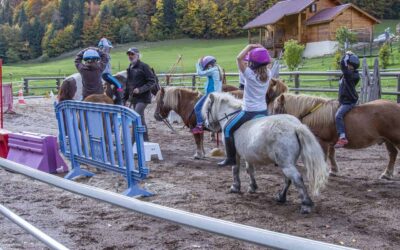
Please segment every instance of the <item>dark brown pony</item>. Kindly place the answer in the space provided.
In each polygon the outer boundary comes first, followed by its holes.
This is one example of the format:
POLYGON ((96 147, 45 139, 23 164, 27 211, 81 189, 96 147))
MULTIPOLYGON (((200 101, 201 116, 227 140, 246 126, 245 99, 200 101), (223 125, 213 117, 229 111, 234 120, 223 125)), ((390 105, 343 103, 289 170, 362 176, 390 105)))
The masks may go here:
MULTIPOLYGON (((385 143, 389 156, 389 163, 384 172, 382 174, 380 178, 391 179, 393 176, 395 160, 400 149, 400 107, 397 103, 385 100, 376 100, 371 102, 354 107, 345 117, 346 134, 350 143, 344 148, 351 149, 359 149, 368 147, 377 144, 385 143)), ((304 95, 295 95, 275 92, 275 96, 281 93, 269 107, 273 107, 274 113, 286 113, 291 114, 299 118, 304 124, 308 125, 319 141, 325 153, 326 157, 331 163, 331 171, 335 173, 339 172, 335 157, 335 150, 333 146, 338 138, 335 125, 335 114, 339 106, 338 101, 323 98, 304 95)))

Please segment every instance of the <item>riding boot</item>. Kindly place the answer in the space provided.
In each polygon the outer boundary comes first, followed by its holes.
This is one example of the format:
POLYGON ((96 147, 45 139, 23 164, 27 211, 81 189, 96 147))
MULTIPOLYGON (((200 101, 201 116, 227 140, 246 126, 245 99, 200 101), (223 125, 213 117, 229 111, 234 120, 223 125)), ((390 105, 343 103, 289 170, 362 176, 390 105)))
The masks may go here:
POLYGON ((225 138, 225 139, 226 159, 221 162, 218 163, 218 166, 227 166, 236 165, 236 150, 233 138, 225 138))

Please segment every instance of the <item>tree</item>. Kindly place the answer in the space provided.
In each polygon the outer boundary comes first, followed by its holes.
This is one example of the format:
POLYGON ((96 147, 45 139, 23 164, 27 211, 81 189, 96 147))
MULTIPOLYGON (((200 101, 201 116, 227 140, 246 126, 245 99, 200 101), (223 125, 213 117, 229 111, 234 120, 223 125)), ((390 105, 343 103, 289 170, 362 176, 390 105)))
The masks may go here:
POLYGON ((292 40, 292 39, 284 43, 284 57, 283 55, 284 60, 290 71, 295 71, 293 70, 297 69, 301 62, 302 58, 302 54, 304 50, 304 45, 300 45, 297 40, 292 40))
POLYGON ((11 9, 10 2, 8 1, 6 1, 2 7, 0 13, 0 24, 7 24, 12 25, 13 10, 11 9))
POLYGON ((126 24, 122 26, 119 32, 119 35, 120 43, 126 43, 136 41, 137 39, 131 27, 127 24, 126 24))
POLYGON ((95 40, 96 42, 99 38, 98 32, 93 22, 94 21, 89 20, 84 23, 84 25, 82 37, 82 41, 84 46, 94 46, 95 40))
POLYGON ((20 27, 22 27, 23 24, 26 23, 28 19, 25 11, 25 7, 24 9, 23 5, 18 15, 18 17, 17 22, 20 27))
POLYGON ((70 2, 72 1, 66 0, 60 0, 60 5, 59 9, 61 17, 62 22, 61 23, 63 28, 70 24, 72 20, 72 9, 70 5, 70 2))
POLYGON ((180 29, 186 34, 192 37, 205 38, 211 38, 217 36, 215 30, 219 27, 219 23, 218 6, 214 1, 210 0, 202 0, 200 1, 192 1, 188 2, 186 9, 186 14, 182 18, 180 25, 180 29))
POLYGON ((19 53, 12 48, 9 48, 6 53, 6 56, 7 62, 12 63, 14 63, 20 61, 21 58, 19 57, 19 53))
POLYGON ((42 55, 42 47, 41 47, 43 36, 44 38, 45 31, 44 27, 41 23, 38 17, 37 16, 34 20, 33 24, 31 26, 31 30, 30 30, 28 39, 31 51, 31 54, 32 58, 36 58, 42 55))
POLYGON ((84 22, 84 13, 85 9, 84 8, 84 0, 78 0, 80 1, 76 1, 76 11, 73 18, 73 33, 75 42, 75 46, 73 47, 78 47, 82 44, 81 37, 83 32, 84 22))
POLYGON ((338 28, 336 32, 336 41, 338 41, 339 45, 339 49, 343 51, 346 49, 345 46, 346 48, 345 44, 348 43, 348 45, 355 43, 357 39, 355 33, 352 32, 347 28, 343 26, 339 28, 338 28))
POLYGON ((49 49, 47 50, 47 54, 49 57, 53 57, 57 56, 74 48, 73 27, 72 25, 68 25, 64 30, 58 31, 56 35, 49 43, 49 49))
POLYGON ((389 43, 386 43, 380 48, 379 53, 379 58, 382 68, 385 69, 386 69, 388 65, 389 67, 390 51, 389 43))

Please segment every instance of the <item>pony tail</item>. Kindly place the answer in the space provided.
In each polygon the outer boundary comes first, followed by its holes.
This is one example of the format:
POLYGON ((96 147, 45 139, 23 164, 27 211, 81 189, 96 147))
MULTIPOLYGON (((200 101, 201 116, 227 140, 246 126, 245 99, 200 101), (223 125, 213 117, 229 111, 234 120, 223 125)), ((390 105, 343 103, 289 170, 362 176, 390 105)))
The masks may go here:
POLYGON ((328 181, 329 173, 328 166, 324 158, 324 153, 320 145, 315 137, 306 125, 300 124, 296 129, 296 134, 300 143, 301 149, 301 153, 302 159, 307 171, 307 176, 310 188, 313 194, 316 196, 318 195, 320 190, 325 187, 328 181))

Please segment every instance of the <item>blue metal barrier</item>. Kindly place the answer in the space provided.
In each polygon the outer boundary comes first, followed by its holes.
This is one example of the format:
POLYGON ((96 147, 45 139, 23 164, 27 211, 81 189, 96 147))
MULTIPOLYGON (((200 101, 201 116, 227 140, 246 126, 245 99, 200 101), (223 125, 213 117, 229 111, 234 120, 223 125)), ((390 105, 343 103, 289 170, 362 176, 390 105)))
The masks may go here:
POLYGON ((149 196, 153 194, 141 188, 137 184, 149 175, 149 169, 146 167, 143 144, 143 134, 146 128, 142 125, 140 115, 133 111, 122 106, 73 101, 64 101, 55 105, 56 118, 58 122, 60 147, 62 153, 71 160, 72 170, 65 178, 70 179, 80 176, 92 177, 94 174, 86 170, 80 168, 80 164, 85 164, 94 166, 98 168, 122 174, 127 178, 128 185, 128 189, 122 193, 128 196, 149 196), (138 154, 136 162, 133 155, 133 146, 132 135, 134 135, 138 154))

